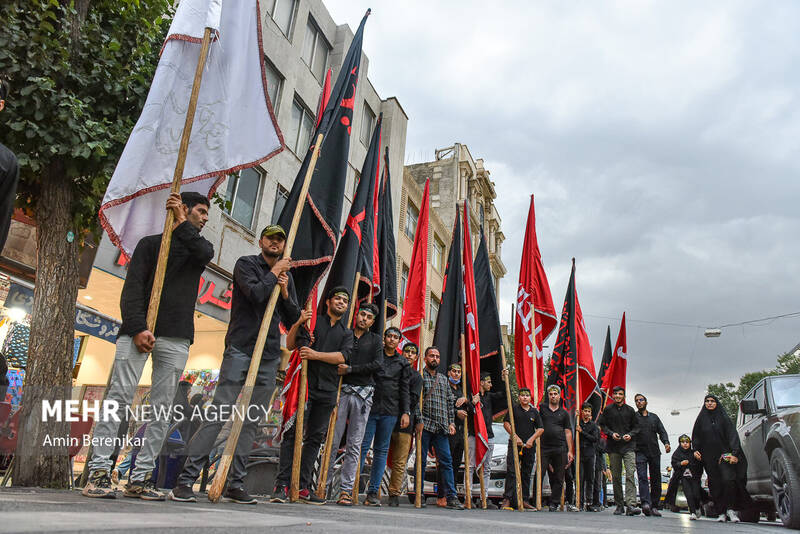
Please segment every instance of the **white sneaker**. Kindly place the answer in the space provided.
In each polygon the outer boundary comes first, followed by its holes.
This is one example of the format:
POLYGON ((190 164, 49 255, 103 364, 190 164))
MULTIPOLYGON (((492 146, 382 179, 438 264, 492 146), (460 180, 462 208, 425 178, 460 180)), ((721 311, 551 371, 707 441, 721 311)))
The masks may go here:
POLYGON ((698 516, 694 513, 691 513, 689 519, 692 520, 698 520, 698 516))
POLYGON ((716 520, 718 522, 725 522, 726 520, 726 514, 724 513, 718 516, 716 520))
POLYGON ((740 520, 737 513, 733 510, 728 510, 727 512, 727 516, 730 521, 734 523, 736 523, 740 522, 740 520))

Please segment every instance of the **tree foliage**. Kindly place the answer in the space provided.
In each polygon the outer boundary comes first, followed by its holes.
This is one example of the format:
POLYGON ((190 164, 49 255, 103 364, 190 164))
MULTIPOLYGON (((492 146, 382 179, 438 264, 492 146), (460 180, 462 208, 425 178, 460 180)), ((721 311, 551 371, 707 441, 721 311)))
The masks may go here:
POLYGON ((64 180, 69 181, 74 192, 71 213, 75 231, 80 237, 98 229, 97 210, 113 170, 144 103, 157 63, 159 50, 165 36, 172 10, 170 0, 95 0, 91 1, 13 0, 0 10, 0 67, 10 78, 12 90, 1 118, 4 124, 2 142, 17 154, 20 166, 18 205, 34 216, 38 207, 43 172, 54 159, 60 160, 64 180))
POLYGON ((737 385, 732 382, 712 384, 708 385, 707 393, 717 396, 733 421, 735 426, 740 401, 760 380, 768 376, 772 376, 788 374, 800 374, 800 356, 792 351, 777 357, 777 366, 772 369, 750 372, 742 376, 737 385))

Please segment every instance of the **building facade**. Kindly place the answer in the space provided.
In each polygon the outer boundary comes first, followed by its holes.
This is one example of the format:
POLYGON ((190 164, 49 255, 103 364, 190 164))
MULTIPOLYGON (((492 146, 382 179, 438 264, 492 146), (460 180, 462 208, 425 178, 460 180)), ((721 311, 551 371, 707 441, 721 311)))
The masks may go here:
MULTIPOLYGON (((436 150, 434 161, 404 166, 400 207, 400 222, 397 241, 398 271, 400 278, 398 290, 401 307, 410 266, 413 243, 425 181, 430 179, 430 211, 427 288, 426 293, 426 323, 422 338, 423 345, 431 345, 440 303, 445 269, 457 207, 468 200, 473 253, 477 250, 481 226, 486 237, 496 295, 499 294, 499 281, 507 272, 501 258, 502 244, 505 238, 501 229, 501 219, 494 205, 496 194, 493 183, 482 159, 474 159, 466 145, 456 143, 452 146, 436 150)), ((399 324, 399 316, 394 323, 399 324)))

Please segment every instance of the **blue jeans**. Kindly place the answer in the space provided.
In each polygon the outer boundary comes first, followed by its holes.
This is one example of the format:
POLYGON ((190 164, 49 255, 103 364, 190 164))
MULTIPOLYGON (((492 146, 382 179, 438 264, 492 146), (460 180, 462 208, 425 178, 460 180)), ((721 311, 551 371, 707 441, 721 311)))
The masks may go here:
MULTIPOLYGON (((373 444, 373 457, 371 474, 367 493, 377 493, 385 470, 389 447, 392 433, 397 421, 397 416, 393 415, 370 415, 367 422, 361 449, 361 464, 362 468, 368 450, 373 444)), ((358 481, 355 481, 354 489, 358 487, 358 481)))
POLYGON ((421 443, 423 454, 423 466, 427 465, 427 458, 428 452, 433 446, 438 462, 440 471, 443 475, 444 482, 446 487, 446 497, 449 499, 457 497, 454 479, 453 469, 448 436, 444 434, 433 433, 423 429, 421 443))

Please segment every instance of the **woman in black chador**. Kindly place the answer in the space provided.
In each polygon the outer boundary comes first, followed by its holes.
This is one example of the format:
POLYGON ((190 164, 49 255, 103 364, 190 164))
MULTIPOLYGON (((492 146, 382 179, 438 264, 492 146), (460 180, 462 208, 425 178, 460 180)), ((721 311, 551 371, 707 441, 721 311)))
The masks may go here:
POLYGON ((700 481, 703 470, 702 464, 695 458, 690 436, 684 434, 679 437, 679 446, 672 455, 671 462, 673 470, 673 476, 670 485, 675 484, 680 484, 686 498, 690 513, 690 519, 695 520, 699 518, 701 514, 701 490, 700 481))
POLYGON ((715 395, 706 395, 703 407, 695 422, 692 434, 694 457, 702 463, 707 475, 710 494, 718 514, 718 521, 738 522, 739 518, 735 511, 750 508, 752 502, 746 490, 747 462, 737 433, 731 420, 715 395))

